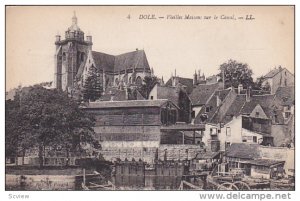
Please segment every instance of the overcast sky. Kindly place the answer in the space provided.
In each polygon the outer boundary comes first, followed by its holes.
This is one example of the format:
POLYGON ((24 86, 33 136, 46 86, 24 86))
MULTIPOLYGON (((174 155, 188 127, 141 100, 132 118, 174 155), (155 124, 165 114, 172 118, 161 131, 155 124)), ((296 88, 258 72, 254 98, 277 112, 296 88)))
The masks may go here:
POLYGON ((207 76, 218 73, 218 66, 230 58, 247 64, 252 68, 255 77, 265 74, 273 67, 280 65, 294 73, 294 7, 288 7, 207 7, 203 6, 197 7, 93 7, 86 6, 81 7, 48 7, 7 7, 6 14, 6 90, 10 89, 20 84, 25 86, 46 81, 53 81, 54 66, 55 34, 60 33, 64 39, 64 33, 71 24, 71 19, 75 10, 78 20, 78 25, 85 33, 93 35, 93 50, 115 55, 133 51, 137 48, 145 50, 150 66, 154 68, 154 73, 159 77, 163 76, 165 81, 177 70, 177 75, 192 78, 195 69, 200 69, 207 76), (186 14, 193 16, 213 16, 210 20, 201 20, 167 19, 168 15, 175 15, 177 14, 184 18, 186 14), (156 20, 139 20, 139 14, 156 14, 156 20), (250 13, 256 20, 238 20, 238 17, 244 17, 250 13), (230 16, 234 15, 235 20, 228 20, 220 19, 221 15, 230 16), (213 19, 215 14, 219 19, 213 19), (161 15, 165 19, 158 19, 161 15))

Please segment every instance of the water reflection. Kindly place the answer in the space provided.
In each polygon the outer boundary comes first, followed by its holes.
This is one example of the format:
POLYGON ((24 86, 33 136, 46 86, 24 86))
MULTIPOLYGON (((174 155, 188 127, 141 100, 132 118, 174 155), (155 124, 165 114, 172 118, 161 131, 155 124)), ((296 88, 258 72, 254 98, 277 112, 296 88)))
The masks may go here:
POLYGON ((113 177, 113 182, 116 186, 118 190, 176 190, 179 188, 181 181, 181 177, 169 176, 149 176, 151 175, 143 176, 135 176, 131 175, 129 176, 119 175, 115 175, 117 176, 113 177))

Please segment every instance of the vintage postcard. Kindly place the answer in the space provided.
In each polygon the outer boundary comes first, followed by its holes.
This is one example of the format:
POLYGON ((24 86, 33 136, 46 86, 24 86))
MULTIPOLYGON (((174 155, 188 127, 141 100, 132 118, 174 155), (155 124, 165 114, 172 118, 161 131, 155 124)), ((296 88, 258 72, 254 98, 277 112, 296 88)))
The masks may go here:
POLYGON ((255 190, 276 191, 280 190, 295 191, 295 6, 5 6, 6 38, 5 155, 5 191, 55 191, 86 191, 161 190, 184 191, 248 191, 255 190))

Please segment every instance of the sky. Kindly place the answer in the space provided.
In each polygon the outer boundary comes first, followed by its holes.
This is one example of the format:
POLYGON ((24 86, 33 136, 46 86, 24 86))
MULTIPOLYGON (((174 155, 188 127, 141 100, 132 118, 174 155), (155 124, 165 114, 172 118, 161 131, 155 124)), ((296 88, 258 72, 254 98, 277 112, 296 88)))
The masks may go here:
POLYGON ((47 81, 52 81, 54 77, 55 34, 61 34, 64 39, 64 33, 72 23, 73 12, 76 12, 79 27, 84 31, 86 35, 90 34, 93 38, 93 50, 115 55, 140 49, 144 49, 150 66, 154 68, 154 74, 159 77, 163 77, 166 82, 172 73, 182 77, 192 78, 196 69, 208 76, 218 73, 218 69, 221 64, 231 59, 248 64, 253 71, 255 78, 266 73, 276 66, 286 67, 290 72, 294 73, 294 7, 288 6, 188 6, 181 7, 175 6, 52 6, 16 6, 14 7, 6 7, 6 91, 19 85, 26 86, 47 81), (201 16, 203 19, 178 19, 178 16, 186 17, 184 15, 201 16), (155 19, 139 19, 141 15, 155 15, 155 19), (246 16, 252 15, 253 20, 245 20, 246 16), (210 19, 204 19, 204 15, 210 17, 210 19), (234 19, 220 19, 226 17, 234 19))

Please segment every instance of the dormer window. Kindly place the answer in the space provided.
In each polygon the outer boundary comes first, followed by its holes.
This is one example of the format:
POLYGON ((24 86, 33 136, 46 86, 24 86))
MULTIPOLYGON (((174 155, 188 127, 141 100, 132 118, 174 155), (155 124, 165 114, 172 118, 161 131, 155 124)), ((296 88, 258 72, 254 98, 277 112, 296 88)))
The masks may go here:
POLYGON ((255 115, 257 117, 259 117, 259 112, 256 112, 255 115))

